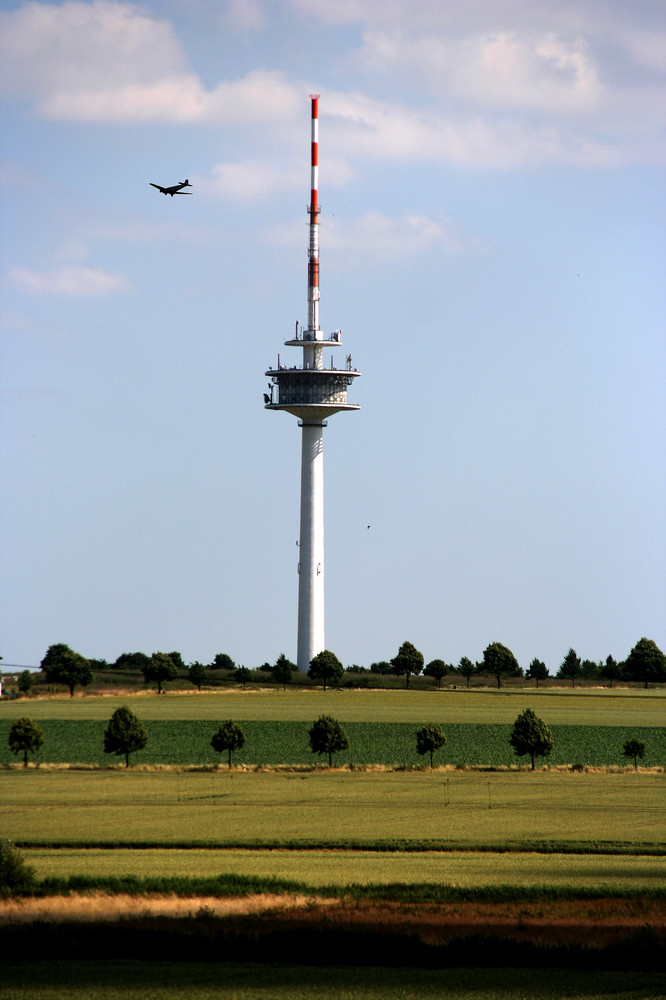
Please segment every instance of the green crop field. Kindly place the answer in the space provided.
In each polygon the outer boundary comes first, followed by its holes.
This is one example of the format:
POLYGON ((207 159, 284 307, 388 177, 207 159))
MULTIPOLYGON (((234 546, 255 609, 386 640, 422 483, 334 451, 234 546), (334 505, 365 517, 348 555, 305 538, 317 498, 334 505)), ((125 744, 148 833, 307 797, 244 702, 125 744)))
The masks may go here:
POLYGON ((255 690, 249 688, 215 693, 151 693, 105 696, 78 695, 72 699, 66 696, 0 702, 0 720, 13 720, 25 714, 37 721, 48 719, 108 720, 118 705, 127 704, 143 720, 237 720, 310 722, 323 713, 330 714, 344 722, 394 722, 417 723, 433 720, 446 724, 510 724, 525 707, 530 707, 550 725, 592 725, 666 727, 666 690, 616 689, 610 690, 532 689, 506 690, 380 691, 339 689, 255 690))
POLYGON ((337 967, 329 968, 283 965, 191 963, 179 964, 167 961, 145 963, 124 960, 101 962, 31 962, 28 967, 4 961, 0 1000, 116 1000, 120 996, 125 1000, 296 1000, 409 1000, 478 1000, 492 997, 503 1000, 609 1000, 661 1000, 665 993, 666 977, 657 973, 588 970, 580 969, 448 968, 443 970, 409 968, 337 967))
MULTIPOLYGON (((621 750, 626 739, 638 738, 646 744, 646 754, 641 763, 648 768, 666 764, 666 729, 630 726, 553 725, 554 750, 546 762, 550 765, 573 764, 604 766, 625 764, 621 750)), ((132 764, 216 764, 227 759, 214 752, 209 744, 217 724, 207 720, 154 720, 147 721, 148 743, 145 749, 132 755, 132 764)), ((423 766, 427 759, 416 754, 416 723, 345 722, 344 726, 350 742, 349 749, 336 755, 337 763, 423 766)), ((313 764, 319 761, 311 752, 308 737, 309 723, 298 721, 247 721, 241 723, 247 741, 234 760, 250 765, 313 764)), ((35 762, 95 764, 105 766, 118 760, 103 753, 104 720, 44 719, 39 722, 45 742, 30 758, 35 762)), ((445 726, 447 744, 434 758, 438 764, 506 766, 519 762, 509 742, 511 726, 507 724, 450 723, 445 726)), ((9 764, 16 761, 7 744, 11 720, 0 720, 0 764, 9 764)))
POLYGON ((40 875, 95 874, 214 873, 223 868, 239 873, 293 877, 318 885, 344 882, 437 881, 468 886, 493 884, 643 887, 662 885, 666 801, 663 770, 666 759, 666 701, 663 691, 606 691, 326 691, 309 689, 183 694, 56 698, 0 702, 0 764, 11 765, 0 770, 0 834, 27 846, 40 875), (647 743, 646 771, 599 772, 529 771, 507 743, 512 722, 529 705, 551 726, 556 747, 547 764, 621 765, 623 740, 636 737, 647 743), (341 765, 425 765, 416 752, 415 730, 426 721, 442 722, 448 742, 434 760, 450 769, 316 771, 306 732, 313 720, 326 711, 343 721, 351 748, 336 758, 341 765), (124 768, 102 752, 103 731, 115 707, 127 703, 146 724, 150 740, 144 752, 133 755, 132 763, 157 765, 157 769, 124 768), (41 724, 46 741, 33 761, 109 765, 103 769, 19 768, 6 743, 12 721, 25 714, 41 724), (229 772, 209 746, 213 730, 227 717, 241 721, 247 744, 233 757, 238 766, 229 772), (294 764, 294 771, 254 771, 256 765, 294 764), (461 769, 472 764, 515 769, 483 772, 461 769))
POLYGON ((663 773, 590 773, 511 771, 499 772, 455 771, 366 772, 338 771, 272 772, 234 771, 200 772, 37 770, 12 769, 0 773, 0 826, 5 836, 22 843, 131 844, 217 844, 244 846, 255 843, 279 846, 307 841, 317 846, 431 841, 470 846, 528 845, 533 842, 640 845, 663 845, 666 816, 663 773))
POLYGON ((631 855, 599 855, 523 852, 369 852, 333 850, 184 850, 146 849, 142 850, 68 849, 24 849, 24 857, 34 868, 39 878, 81 876, 96 878, 139 875, 144 878, 171 876, 194 878, 213 877, 228 873, 259 878, 276 878, 302 882, 313 888, 354 884, 436 884, 475 888, 494 886, 528 887, 538 885, 553 887, 579 887, 603 891, 654 888, 666 889, 666 869, 663 856, 631 855))

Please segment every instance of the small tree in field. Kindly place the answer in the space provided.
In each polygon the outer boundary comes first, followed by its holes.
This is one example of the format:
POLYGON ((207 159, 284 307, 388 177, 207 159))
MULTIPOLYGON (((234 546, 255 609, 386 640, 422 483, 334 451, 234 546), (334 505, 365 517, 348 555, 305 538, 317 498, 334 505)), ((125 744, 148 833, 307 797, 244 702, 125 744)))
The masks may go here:
POLYGON ((24 717, 17 720, 12 726, 10 730, 8 740, 11 751, 15 754, 24 753, 24 767, 28 766, 28 754, 34 752, 40 748, 43 743, 43 734, 41 728, 29 718, 24 717))
POLYGON ((33 685, 33 676, 30 670, 23 670, 18 677, 18 689, 21 694, 28 695, 33 685))
POLYGON ((633 759, 635 770, 637 770, 637 765, 638 759, 643 759, 646 751, 646 744, 637 739, 626 740, 623 746, 623 756, 627 759, 633 759))
POLYGON ((536 680, 536 687, 539 688, 539 681, 547 678, 549 674, 548 669, 545 663, 536 658, 531 661, 531 662, 526 672, 526 678, 536 680))
POLYGON ((71 649, 68 645, 60 643, 51 645, 41 662, 41 667, 49 684, 56 683, 63 683, 69 688, 71 697, 73 697, 76 685, 87 686, 92 682, 93 676, 89 661, 80 654, 71 649))
POLYGON ((245 742, 245 736, 240 726, 232 720, 229 720, 220 725, 218 730, 213 736, 211 740, 211 746, 217 753, 228 752, 228 764, 230 770, 232 765, 231 760, 232 752, 242 749, 245 742))
POLYGON ((433 763, 433 753, 446 744, 446 737, 440 725, 431 723, 426 725, 416 733, 417 747, 417 753, 420 755, 430 754, 430 766, 432 769, 433 763))
POLYGON ((608 655, 604 663, 601 668, 600 673, 601 678, 608 681, 612 690, 614 681, 619 681, 622 675, 620 666, 612 655, 608 655))
POLYGON ((328 650, 323 650, 314 656, 310 663, 308 672, 308 676, 315 680, 319 680, 323 681, 324 690, 326 690, 327 682, 334 682, 340 680, 344 675, 344 668, 342 664, 335 654, 328 650))
POLYGON ((148 661, 142 668, 146 683, 157 682, 158 694, 162 694, 162 686, 164 682, 176 679, 178 672, 176 665, 169 654, 162 652, 155 652, 148 661))
POLYGON ((230 671, 234 670, 236 665, 232 658, 227 653, 219 653, 215 655, 213 662, 210 665, 211 669, 230 671))
POLYGON ((252 678, 251 671, 246 667, 241 665, 235 670, 234 679, 237 683, 241 683, 243 686, 243 690, 246 690, 246 685, 252 678))
POLYGON ((501 686, 501 679, 503 675, 510 676, 522 676, 522 671, 513 653, 505 646, 498 642, 494 642, 488 645, 483 653, 483 671, 492 675, 496 678, 498 690, 501 686))
POLYGON ((441 684, 444 677, 446 676, 450 669, 445 662, 440 659, 436 659, 429 662, 426 666, 423 671, 424 676, 430 676, 437 680, 438 688, 441 688, 441 684))
POLYGON ((198 661, 195 661, 189 665, 188 672, 189 678, 194 685, 201 691, 201 688, 206 679, 207 671, 205 665, 198 661))
POLYGON ((548 756, 552 752, 554 745, 553 739, 550 731, 546 724, 536 715, 532 709, 528 708, 517 717, 509 741, 514 748, 514 752, 518 756, 530 755, 531 761, 531 768, 535 770, 535 756, 548 756))
POLYGON ((424 656, 411 642, 405 641, 400 647, 397 655, 390 660, 395 674, 406 678, 406 688, 410 688, 410 678, 412 674, 416 675, 420 674, 424 666, 424 656))
POLYGON ((129 757, 130 753, 144 749, 147 743, 148 736, 146 728, 128 707, 124 706, 115 710, 104 733, 104 753, 119 756, 125 756, 126 767, 129 767, 129 757))
POLYGON ((349 745, 349 741, 345 732, 340 723, 336 719, 323 714, 313 725, 309 731, 309 741, 313 753, 322 754, 328 754, 330 768, 332 765, 332 754, 347 749, 349 745))
POLYGON ((582 668, 581 660, 573 648, 570 648, 559 668, 557 676, 561 678, 570 678, 572 682, 572 687, 575 687, 576 678, 580 677, 582 668))
POLYGON ((466 680, 467 687, 469 690, 471 676, 473 676, 476 671, 476 665, 467 657, 462 657, 458 666, 458 671, 466 680))
POLYGON ((275 680, 283 685, 283 690, 286 690, 286 685, 292 681, 292 674, 296 667, 293 663, 288 660, 283 652, 278 657, 273 672, 273 676, 275 680))

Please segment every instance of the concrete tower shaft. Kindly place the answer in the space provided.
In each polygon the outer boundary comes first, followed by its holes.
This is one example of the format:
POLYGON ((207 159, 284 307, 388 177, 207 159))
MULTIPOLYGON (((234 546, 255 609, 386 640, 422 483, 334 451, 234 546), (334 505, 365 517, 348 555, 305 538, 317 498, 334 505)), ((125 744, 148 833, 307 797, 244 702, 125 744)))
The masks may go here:
POLYGON ((271 368, 265 373, 269 380, 269 392, 264 396, 266 409, 283 410, 299 418, 302 434, 300 541, 297 663, 299 670, 307 671, 312 658, 325 647, 324 624, 324 514, 323 431, 327 417, 344 410, 358 410, 360 406, 347 402, 347 387, 361 374, 352 368, 351 355, 347 355, 344 369, 334 368, 332 354, 330 369, 324 366, 324 348, 341 346, 341 330, 324 337, 319 320, 319 228, 318 171, 319 167, 318 130, 319 95, 311 95, 311 174, 309 215, 308 270, 308 321, 304 328, 297 322, 294 337, 285 341, 285 346, 301 348, 302 364, 287 367, 278 356, 276 369, 271 368))

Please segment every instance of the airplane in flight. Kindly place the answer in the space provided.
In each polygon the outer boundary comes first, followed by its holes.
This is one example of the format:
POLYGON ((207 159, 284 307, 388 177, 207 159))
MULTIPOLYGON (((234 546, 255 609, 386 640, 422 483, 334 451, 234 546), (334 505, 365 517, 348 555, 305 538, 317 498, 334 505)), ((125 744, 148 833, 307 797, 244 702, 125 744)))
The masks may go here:
POLYGON ((191 194, 191 192, 186 192, 181 189, 187 186, 192 186, 187 178, 184 182, 167 187, 163 187, 157 184, 149 182, 150 185, 156 188, 165 195, 171 195, 172 197, 176 194, 191 194))

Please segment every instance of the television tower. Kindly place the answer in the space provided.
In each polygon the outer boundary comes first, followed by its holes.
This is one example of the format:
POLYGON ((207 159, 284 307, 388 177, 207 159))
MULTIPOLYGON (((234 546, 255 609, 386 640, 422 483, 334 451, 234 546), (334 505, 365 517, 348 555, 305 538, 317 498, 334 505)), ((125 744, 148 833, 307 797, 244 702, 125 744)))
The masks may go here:
POLYGON ((309 208, 308 285, 308 324, 304 329, 297 321, 294 337, 284 342, 285 346, 301 348, 302 364, 289 367, 278 358, 277 368, 265 372, 269 380, 269 393, 265 395, 265 409, 283 410, 298 417, 302 433, 297 666, 300 671, 307 671, 313 657, 325 648, 324 627, 324 496, 323 473, 323 429, 326 425, 326 418, 340 411, 361 409, 359 405, 347 403, 347 388, 360 373, 352 368, 351 355, 347 355, 344 369, 334 368, 332 354, 330 368, 324 366, 324 348, 341 346, 341 330, 324 336, 319 324, 319 227, 318 178, 318 95, 311 95, 311 191, 309 208))

